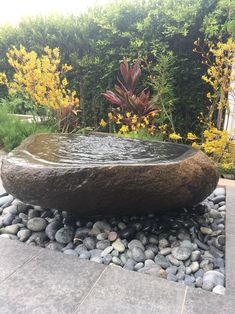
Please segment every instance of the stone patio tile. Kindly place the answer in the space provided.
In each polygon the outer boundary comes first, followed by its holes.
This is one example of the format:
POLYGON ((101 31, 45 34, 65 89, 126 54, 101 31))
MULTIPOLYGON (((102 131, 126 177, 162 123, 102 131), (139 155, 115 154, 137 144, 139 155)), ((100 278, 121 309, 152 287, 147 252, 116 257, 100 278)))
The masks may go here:
POLYGON ((22 266, 35 256, 40 253, 41 249, 35 248, 31 246, 26 246, 26 245, 13 240, 6 239, 0 238, 0 283, 22 266))
POLYGON ((227 214, 227 209, 229 209, 229 215, 235 216, 235 187, 231 186, 227 186, 226 189, 226 212, 227 214))
POLYGON ((0 149, 0 194, 4 193, 5 191, 5 189, 3 187, 1 177, 1 162, 3 155, 2 151, 0 149))
MULTIPOLYGON (((226 212, 226 218, 225 225, 226 231, 226 235, 232 235, 234 234, 235 226, 235 214, 232 214, 228 212, 226 212)), ((234 205, 235 207, 235 202, 234 205)))
POLYGON ((72 256, 65 255, 60 253, 44 249, 37 256, 7 279, 0 286, 0 313, 12 313, 16 314, 20 313, 24 314, 39 313, 45 314, 64 313, 68 314, 73 313, 80 303, 90 290, 106 266, 95 263, 81 260, 72 256))
POLYGON ((183 308, 182 310, 182 314, 201 314, 205 313, 214 314, 234 314, 235 304, 234 302, 228 302, 228 299, 225 294, 224 296, 202 290, 203 289, 197 289, 188 287, 183 308))
MULTIPOLYGON (((229 295, 233 295, 235 302, 235 235, 227 234, 226 237, 226 254, 225 258, 226 258, 225 264, 226 268, 226 283, 227 291, 229 295)), ((235 313, 235 309, 234 307, 234 311, 235 313)))
POLYGON ((146 275, 122 269, 116 266, 109 266, 107 268, 91 291, 78 308, 76 313, 87 314, 104 313, 121 314, 127 313, 130 314, 148 314, 155 313, 167 314, 165 313, 174 314, 181 313, 181 309, 184 298, 186 287, 183 285, 146 275))

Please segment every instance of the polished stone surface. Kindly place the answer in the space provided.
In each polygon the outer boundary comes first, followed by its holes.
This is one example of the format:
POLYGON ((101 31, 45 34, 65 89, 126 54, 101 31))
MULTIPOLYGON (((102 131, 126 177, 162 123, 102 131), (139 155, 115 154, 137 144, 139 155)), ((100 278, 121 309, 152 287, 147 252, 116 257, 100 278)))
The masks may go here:
POLYGON ((19 147, 14 150, 3 160, 2 173, 3 184, 7 192, 21 200, 28 203, 48 208, 54 208, 69 211, 78 216, 119 215, 143 214, 164 212, 168 210, 190 207, 205 199, 216 187, 218 180, 218 173, 212 161, 203 153, 189 146, 170 143, 119 138, 113 136, 92 134, 88 136, 65 134, 42 134, 29 137, 19 147))

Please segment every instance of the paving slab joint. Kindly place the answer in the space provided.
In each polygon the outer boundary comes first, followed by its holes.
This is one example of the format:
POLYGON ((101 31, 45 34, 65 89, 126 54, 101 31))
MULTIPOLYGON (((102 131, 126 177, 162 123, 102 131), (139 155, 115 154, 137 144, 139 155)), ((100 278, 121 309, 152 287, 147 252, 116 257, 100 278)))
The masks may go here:
POLYGON ((71 314, 77 314, 79 313, 79 309, 80 307, 85 301, 88 297, 93 291, 98 282, 101 278, 107 269, 108 267, 106 266, 100 274, 99 276, 91 287, 87 294, 84 297, 76 308, 74 312, 71 314))
POLYGON ((0 281, 0 285, 6 281, 17 272, 20 270, 31 261, 36 258, 42 254, 42 250, 39 250, 41 251, 37 251, 39 252, 28 259, 15 269, 15 270, 2 280, 0 281))
POLYGON ((188 286, 186 286, 185 290, 182 304, 180 314, 183 314, 184 310, 185 302, 188 289, 188 286))

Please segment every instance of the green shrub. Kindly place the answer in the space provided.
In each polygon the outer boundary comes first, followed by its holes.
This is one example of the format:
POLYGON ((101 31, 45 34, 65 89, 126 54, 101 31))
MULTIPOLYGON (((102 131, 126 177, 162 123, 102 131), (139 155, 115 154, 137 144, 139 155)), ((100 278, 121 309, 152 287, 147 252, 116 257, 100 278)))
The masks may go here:
MULTIPOLYGON (((105 119, 110 108, 107 102, 99 94, 112 87, 116 81, 116 77, 119 65, 126 56, 130 62, 139 57, 145 57, 152 65, 157 64, 158 55, 170 51, 175 57, 173 70, 174 88, 174 99, 173 108, 166 108, 173 110, 174 123, 178 132, 185 135, 189 132, 200 132, 201 128, 197 117, 199 112, 207 112, 206 84, 200 80, 206 69, 199 55, 193 52, 194 42, 198 37, 202 39, 209 36, 211 41, 217 38, 227 38, 229 28, 231 32, 234 22, 234 1, 228 0, 137 0, 115 0, 103 8, 95 7, 82 15, 62 16, 53 15, 45 17, 41 16, 25 18, 16 26, 6 25, 0 25, 0 72, 5 72, 8 78, 12 77, 13 72, 6 59, 6 51, 13 46, 19 47, 21 43, 29 50, 33 50, 41 55, 44 46, 60 47, 61 59, 62 63, 72 64, 73 70, 67 74, 71 89, 78 89, 81 107, 80 122, 83 127, 89 126, 96 128, 101 118, 105 119)), ((147 75, 142 75, 139 87, 146 86, 147 75)), ((6 87, 0 86, 0 97, 7 96, 6 87)))
POLYGON ((20 119, 13 116, 9 115, 7 110, 4 106, 0 106, 0 147, 3 146, 4 150, 8 152, 19 145, 25 138, 32 134, 39 133, 49 133, 53 131, 52 128, 47 126, 38 124, 34 122, 30 123, 30 122, 20 120, 20 119))
POLYGON ((8 112, 15 114, 23 114, 34 115, 35 113, 35 107, 33 103, 31 101, 27 100, 20 95, 15 94, 15 95, 8 96, 8 97, 0 99, 0 104, 1 108, 2 106, 7 108, 8 112))

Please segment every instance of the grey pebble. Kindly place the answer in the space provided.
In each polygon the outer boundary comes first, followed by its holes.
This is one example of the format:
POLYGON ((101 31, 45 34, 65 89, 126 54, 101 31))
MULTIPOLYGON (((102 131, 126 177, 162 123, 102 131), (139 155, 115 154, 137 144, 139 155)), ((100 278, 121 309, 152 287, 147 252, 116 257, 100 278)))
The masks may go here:
POLYGON ((176 275, 172 274, 173 273, 168 273, 167 276, 167 280, 176 282, 177 280, 177 279, 176 275))
POLYGON ((144 252, 141 248, 134 246, 136 247, 133 247, 132 251, 131 249, 133 259, 137 262, 144 262, 146 258, 144 252))
POLYGON ((76 251, 72 249, 68 249, 64 251, 65 254, 73 256, 78 256, 78 255, 77 251, 76 251))
POLYGON ((166 271, 167 274, 171 274, 175 275, 177 273, 178 269, 176 266, 171 266, 167 268, 166 271))
POLYGON ((188 259, 190 257, 191 253, 191 249, 187 247, 176 247, 172 249, 172 253, 173 257, 179 260, 184 261, 188 259))
POLYGON ((45 232, 47 236, 50 240, 55 240, 55 236, 56 232, 64 225, 61 222, 56 220, 57 221, 54 221, 50 223, 46 226, 45 232))
POLYGON ((86 237, 83 241, 83 243, 88 250, 92 250, 95 249, 96 245, 96 241, 94 237, 86 237))
POLYGON ((55 240, 58 242, 64 244, 68 244, 71 240, 72 242, 73 236, 73 229, 69 227, 64 227, 60 229, 56 232, 55 236, 55 240))
POLYGON ((103 250, 110 246, 110 241, 108 240, 100 240, 102 241, 98 241, 96 244, 96 248, 99 249, 103 250))
POLYGON ((180 261, 175 258, 171 255, 168 255, 167 257, 171 264, 175 266, 180 266, 180 261))
POLYGON ((105 248, 101 254, 101 257, 103 257, 111 253, 113 250, 114 249, 113 246, 109 246, 105 248))
POLYGON ((136 263, 133 259, 128 259, 123 268, 126 269, 130 270, 134 270, 134 267, 136 263))
POLYGON ((26 229, 22 229, 18 231, 17 235, 20 241, 23 242, 27 241, 30 236, 32 232, 30 230, 26 229))
POLYGON ((164 247, 166 248, 162 248, 159 252, 159 254, 164 255, 165 256, 170 254, 171 252, 171 248, 169 247, 164 247))
POLYGON ((89 251, 82 251, 80 255, 79 256, 80 259, 84 259, 88 260, 90 258, 91 254, 89 251))
POLYGON ((29 220, 28 220, 27 224, 27 228, 32 231, 37 232, 39 232, 45 230, 45 229, 47 225, 47 221, 43 218, 37 217, 35 217, 33 218, 29 220))
POLYGON ((170 264, 166 257, 161 255, 156 255, 154 260, 156 264, 157 264, 163 268, 165 269, 169 267, 170 265, 170 264))
POLYGON ((122 266, 122 261, 120 260, 121 259, 115 256, 113 256, 112 259, 112 261, 114 264, 122 266))
POLYGON ((144 252, 145 248, 141 241, 140 241, 136 239, 133 240, 128 243, 128 248, 131 250, 136 247, 142 249, 144 252))

